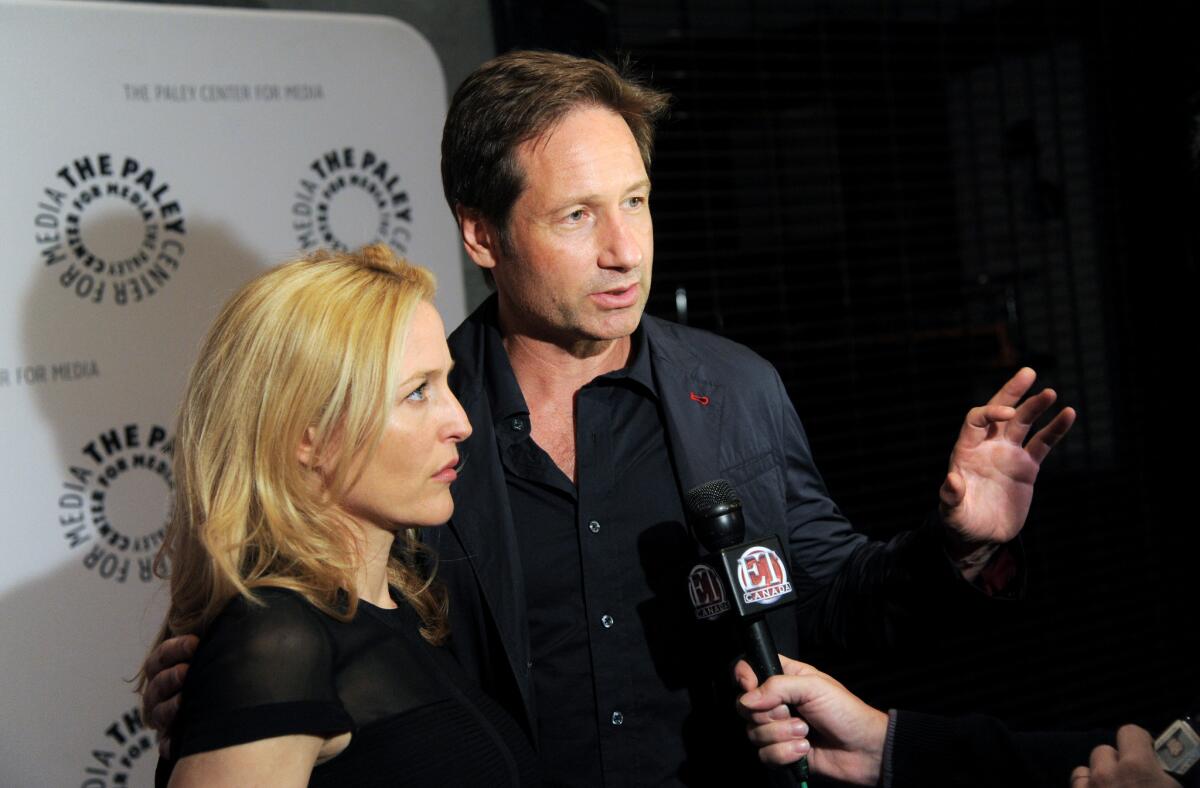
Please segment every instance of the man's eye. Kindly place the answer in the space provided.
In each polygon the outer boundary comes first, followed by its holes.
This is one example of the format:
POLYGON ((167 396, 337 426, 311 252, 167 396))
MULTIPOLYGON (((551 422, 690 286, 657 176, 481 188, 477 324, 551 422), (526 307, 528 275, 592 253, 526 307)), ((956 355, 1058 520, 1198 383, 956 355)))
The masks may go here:
POLYGON ((585 213, 583 209, 578 209, 573 211, 566 216, 566 221, 574 223, 581 221, 584 217, 585 213))
POLYGON ((422 401, 426 400, 428 383, 424 383, 406 396, 406 399, 414 401, 422 401))
POLYGON ((631 207, 635 208, 642 207, 646 202, 646 198, 642 196, 634 196, 629 198, 627 202, 631 207))

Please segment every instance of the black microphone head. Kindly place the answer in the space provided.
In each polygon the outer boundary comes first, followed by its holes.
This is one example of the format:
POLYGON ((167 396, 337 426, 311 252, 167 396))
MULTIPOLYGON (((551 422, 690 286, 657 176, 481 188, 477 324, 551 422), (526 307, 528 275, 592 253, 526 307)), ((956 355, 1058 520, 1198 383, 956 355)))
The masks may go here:
POLYGON ((736 544, 742 541, 745 529, 741 511, 742 504, 731 483, 723 479, 716 479, 697 486, 685 494, 685 508, 690 527, 695 538, 707 549, 714 552, 736 544))

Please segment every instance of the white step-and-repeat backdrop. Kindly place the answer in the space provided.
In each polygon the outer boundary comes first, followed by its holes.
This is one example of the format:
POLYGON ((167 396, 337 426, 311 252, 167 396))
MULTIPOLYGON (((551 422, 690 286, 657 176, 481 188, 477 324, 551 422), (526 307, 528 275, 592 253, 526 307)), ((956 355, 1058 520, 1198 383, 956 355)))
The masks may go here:
POLYGON ((79 786, 152 785, 155 738, 138 723, 131 680, 165 609, 165 591, 149 570, 160 540, 172 490, 169 449, 178 397, 200 338, 228 294, 263 267, 317 247, 353 247, 380 239, 438 273, 438 302, 449 327, 465 312, 460 253, 438 175, 440 130, 446 103, 443 73, 431 46, 408 25, 381 17, 191 9, 98 3, 0 2, 0 385, 0 786, 79 786))

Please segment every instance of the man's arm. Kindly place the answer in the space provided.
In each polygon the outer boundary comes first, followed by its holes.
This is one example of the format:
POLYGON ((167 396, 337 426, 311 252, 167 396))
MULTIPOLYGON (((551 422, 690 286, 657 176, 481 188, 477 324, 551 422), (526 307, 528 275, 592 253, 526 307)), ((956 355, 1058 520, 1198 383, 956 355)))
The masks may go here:
POLYGON ((142 690, 142 716, 145 723, 158 732, 160 753, 165 757, 169 757, 169 743, 168 732, 179 710, 181 698, 180 691, 189 666, 188 662, 195 654, 200 640, 192 634, 167 639, 159 644, 149 655, 143 667, 146 682, 142 690))
POLYGON ((1049 389, 1020 401, 1035 380, 1032 369, 1018 371, 987 404, 972 409, 964 420, 941 491, 941 507, 920 527, 902 532, 887 541, 871 541, 852 529, 831 501, 813 461, 804 430, 779 380, 775 384, 782 403, 777 429, 786 469, 787 538, 799 601, 797 612, 802 641, 815 644, 832 643, 845 647, 896 643, 937 600, 943 608, 947 593, 958 587, 965 603, 985 596, 969 589, 973 581, 988 591, 1020 592, 1012 577, 1019 576, 1019 552, 1010 549, 995 557, 997 547, 1015 538, 1023 528, 1040 464, 1075 421, 1075 412, 1067 407, 1026 442, 1034 423, 1049 410, 1057 396, 1049 389))

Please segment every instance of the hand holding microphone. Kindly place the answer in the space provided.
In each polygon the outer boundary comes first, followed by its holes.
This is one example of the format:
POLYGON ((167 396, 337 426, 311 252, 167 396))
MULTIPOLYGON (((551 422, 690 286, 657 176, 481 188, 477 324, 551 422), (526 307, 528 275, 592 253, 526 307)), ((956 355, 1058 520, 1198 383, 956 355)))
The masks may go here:
MULTIPOLYGON (((713 480, 687 491, 685 505, 692 534, 710 553, 688 573, 689 592, 697 619, 710 620, 729 614, 737 617, 746 659, 760 683, 784 672, 765 616, 767 612, 794 603, 795 597, 779 538, 775 535, 742 544, 745 532, 740 500, 729 481, 713 480)), ((801 788, 807 788, 808 760, 802 757, 788 768, 801 788)))
POLYGON ((770 678, 760 685, 746 662, 738 662, 734 675, 745 693, 738 699, 738 712, 747 720, 748 736, 759 749, 759 758, 766 763, 784 765, 797 761, 802 754, 809 758, 814 772, 854 785, 875 785, 879 782, 888 727, 888 715, 862 701, 834 679, 809 665, 781 657, 785 675, 770 678), (802 720, 797 720, 793 715, 798 712, 802 720))

